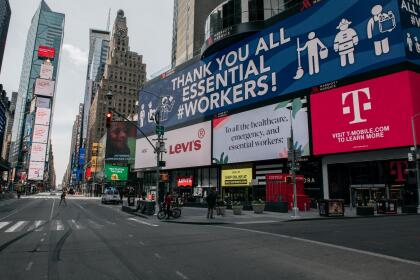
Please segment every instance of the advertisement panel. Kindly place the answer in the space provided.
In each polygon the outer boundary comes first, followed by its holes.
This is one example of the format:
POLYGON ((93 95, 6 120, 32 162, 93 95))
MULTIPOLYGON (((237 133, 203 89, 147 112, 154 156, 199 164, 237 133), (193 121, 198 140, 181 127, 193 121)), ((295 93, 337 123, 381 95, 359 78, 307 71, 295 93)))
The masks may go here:
POLYGON ((239 187, 250 186, 252 179, 252 169, 251 167, 248 167, 244 168, 222 168, 221 179, 222 188, 223 187, 239 187))
MULTIPOLYGON (((166 169, 180 168, 198 166, 205 166, 211 164, 210 155, 211 157, 211 121, 201 123, 167 132, 164 137, 167 138, 166 142, 167 153, 163 155, 163 158, 166 162, 166 169)), ((156 166, 156 156, 152 148, 145 138, 137 139, 137 147, 135 165, 136 169, 148 168, 156 166)), ((157 136, 150 136, 149 139, 155 139, 157 136)))
POLYGON ((136 128, 128 122, 111 122, 110 126, 107 130, 106 148, 105 157, 107 161, 118 162, 133 162, 135 157, 136 142, 136 128))
POLYGON ((300 13, 280 21, 266 29, 189 66, 174 69, 173 73, 157 78, 146 84, 144 91, 151 92, 162 97, 161 99, 139 90, 139 125, 147 133, 153 133, 154 126, 153 121, 157 106, 161 108, 160 120, 162 125, 168 127, 209 117, 219 113, 270 99, 332 81, 396 64, 406 60, 397 0, 353 0, 351 1, 323 1, 300 13))
POLYGON ((177 186, 180 187, 192 187, 193 185, 193 176, 180 176, 176 178, 177 182, 177 186))
MULTIPOLYGON (((410 88, 410 71, 402 72, 322 92, 311 96, 311 105, 313 149, 315 155, 368 150, 414 145, 411 125, 411 119, 413 112, 412 93, 419 90, 410 88)), ((420 75, 415 74, 419 80, 420 75)))
POLYGON ((42 46, 42 45, 38 47, 38 57, 41 58, 47 58, 53 60, 55 56, 55 49, 50 47, 44 46, 42 46))
POLYGON ((39 97, 40 96, 36 97, 36 107, 39 108, 50 108, 50 100, 49 98, 39 97))
POLYGON ((105 166, 105 175, 107 180, 114 181, 126 181, 128 177, 128 167, 124 166, 119 166, 107 164, 105 166))
POLYGON ((301 154, 305 156, 309 155, 308 117, 306 108, 304 108, 301 98, 296 99, 267 106, 237 114, 224 117, 213 120, 213 163, 220 164, 273 159, 288 157, 287 138, 291 136, 291 124, 293 127, 294 140, 296 149, 301 151, 301 154), (292 110, 287 109, 288 104, 292 110))
POLYGON ((38 108, 36 109, 35 120, 35 124, 49 126, 50 122, 50 116, 51 110, 47 108, 38 108))
POLYGON ((49 126, 37 125, 34 126, 32 142, 35 143, 42 143, 46 144, 48 140, 48 138, 49 126))
POLYGON ((45 96, 52 97, 54 94, 54 89, 55 81, 42 79, 38 78, 37 80, 36 78, 34 94, 40 96, 45 96))
POLYGON ((406 0, 398 0, 400 5, 401 23, 403 31, 403 40, 405 43, 407 56, 410 61, 420 65, 420 9, 420 1, 406 0))
POLYGON ((46 154, 46 144, 37 143, 33 143, 31 148, 31 152, 30 161, 34 161, 45 162, 46 154))
POLYGON ((45 62, 41 65, 40 72, 40 78, 43 79, 51 80, 53 75, 53 65, 50 63, 45 62))
POLYGON ((44 162, 40 162, 30 161, 29 163, 28 176, 28 180, 43 180, 44 172, 44 167, 45 163, 44 162))

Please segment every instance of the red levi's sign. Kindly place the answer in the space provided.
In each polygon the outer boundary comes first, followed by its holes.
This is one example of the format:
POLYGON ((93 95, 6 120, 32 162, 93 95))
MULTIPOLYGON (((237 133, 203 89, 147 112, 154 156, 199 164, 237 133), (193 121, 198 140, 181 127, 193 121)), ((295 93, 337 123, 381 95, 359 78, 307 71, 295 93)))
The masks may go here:
POLYGON ((193 177, 191 176, 181 176, 177 178, 177 186, 180 187, 192 187, 193 183, 193 177))
POLYGON ((56 49, 45 46, 39 46, 38 51, 38 57, 41 58, 47 58, 53 60, 55 56, 55 50, 56 49))
MULTIPOLYGON (((418 99, 419 92, 415 92, 420 80, 420 74, 408 71, 397 73, 311 95, 312 134, 314 155, 370 150, 414 145, 411 125, 411 119, 420 109, 413 101, 418 99)), ((420 118, 416 124, 416 131, 420 130, 420 118)))

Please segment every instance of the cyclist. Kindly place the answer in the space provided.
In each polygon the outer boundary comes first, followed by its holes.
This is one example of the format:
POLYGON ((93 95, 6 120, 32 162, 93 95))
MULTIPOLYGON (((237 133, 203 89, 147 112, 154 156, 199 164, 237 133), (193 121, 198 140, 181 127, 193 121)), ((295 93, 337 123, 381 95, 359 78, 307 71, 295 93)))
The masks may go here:
POLYGON ((167 192, 165 196, 164 203, 165 203, 167 219, 171 218, 170 217, 171 212, 172 196, 170 193, 171 192, 167 192))
POLYGON ((63 188, 60 201, 59 205, 59 207, 64 200, 64 203, 67 207, 66 198, 65 200, 66 196, 66 190, 64 189, 63 188))

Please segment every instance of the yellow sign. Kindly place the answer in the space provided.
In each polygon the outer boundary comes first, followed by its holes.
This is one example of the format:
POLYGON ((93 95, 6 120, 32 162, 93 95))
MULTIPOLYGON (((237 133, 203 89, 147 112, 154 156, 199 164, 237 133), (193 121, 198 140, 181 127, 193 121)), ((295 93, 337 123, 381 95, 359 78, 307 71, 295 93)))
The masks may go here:
POLYGON ((234 169, 228 168, 230 169, 222 169, 221 180, 222 178, 222 187, 239 187, 250 186, 252 179, 252 168, 238 168, 234 169))
POLYGON ((92 173, 96 173, 98 171, 98 167, 97 156, 92 156, 91 161, 91 171, 92 173))

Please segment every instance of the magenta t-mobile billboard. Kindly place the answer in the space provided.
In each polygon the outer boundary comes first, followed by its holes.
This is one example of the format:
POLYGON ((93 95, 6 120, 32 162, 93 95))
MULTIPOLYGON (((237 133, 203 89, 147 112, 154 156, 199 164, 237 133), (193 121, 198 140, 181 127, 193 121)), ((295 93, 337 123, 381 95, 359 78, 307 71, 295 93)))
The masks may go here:
MULTIPOLYGON (((313 151, 315 155, 379 149, 414 145, 411 124, 411 117, 420 111, 412 100, 418 100, 415 90, 419 86, 420 74, 407 71, 398 73, 326 91, 312 95, 310 99, 311 105, 312 127, 313 151)), ((420 118, 416 122, 418 136, 420 131, 420 118)))

